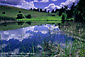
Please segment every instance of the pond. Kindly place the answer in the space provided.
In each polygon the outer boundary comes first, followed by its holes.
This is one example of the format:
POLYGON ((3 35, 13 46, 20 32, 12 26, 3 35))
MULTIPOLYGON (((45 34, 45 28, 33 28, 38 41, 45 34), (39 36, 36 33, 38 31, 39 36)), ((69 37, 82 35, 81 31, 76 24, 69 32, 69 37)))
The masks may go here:
POLYGON ((68 42, 68 44, 72 45, 72 43, 74 39, 71 37, 66 35, 63 31, 59 29, 59 26, 55 25, 48 24, 44 24, 42 25, 38 25, 26 27, 14 30, 0 31, 1 38, 0 39, 1 39, 0 42, 1 47, 0 45, 1 49, 0 47, 0 52, 6 52, 10 53, 8 52, 15 53, 19 53, 23 52, 26 53, 33 52, 33 48, 34 48, 34 52, 42 51, 43 49, 43 43, 50 43, 48 44, 52 43, 57 46, 58 46, 59 43, 61 47, 64 48, 65 48, 66 42, 68 42))

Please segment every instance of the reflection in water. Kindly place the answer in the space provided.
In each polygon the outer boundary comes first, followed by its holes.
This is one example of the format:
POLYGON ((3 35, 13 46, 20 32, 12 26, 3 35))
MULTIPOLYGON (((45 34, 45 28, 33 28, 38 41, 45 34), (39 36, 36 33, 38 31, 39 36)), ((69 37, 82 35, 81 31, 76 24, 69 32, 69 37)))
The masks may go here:
POLYGON ((2 52, 3 49, 3 52, 11 52, 9 51, 17 53, 22 52, 26 52, 24 53, 31 52, 32 52, 32 48, 33 46, 35 51, 33 52, 39 51, 37 50, 42 50, 43 48, 42 47, 42 43, 45 41, 51 43, 49 42, 53 42, 54 44, 57 43, 58 43, 62 46, 60 47, 65 47, 65 42, 68 41, 69 41, 70 45, 72 41, 72 38, 67 36, 68 35, 64 35, 62 31, 60 30, 58 26, 48 24, 44 25, 38 26, 39 25, 33 26, 22 28, 15 30, 1 31, 0 32, 1 36, 0 45, 2 45, 2 48, 0 48, 0 52, 2 52))

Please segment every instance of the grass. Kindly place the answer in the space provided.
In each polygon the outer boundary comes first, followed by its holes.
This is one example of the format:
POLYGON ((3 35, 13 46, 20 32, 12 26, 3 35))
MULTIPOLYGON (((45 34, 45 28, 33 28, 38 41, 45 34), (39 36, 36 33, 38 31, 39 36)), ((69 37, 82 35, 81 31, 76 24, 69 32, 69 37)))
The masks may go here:
POLYGON ((59 16, 54 16, 56 17, 50 16, 43 16, 45 17, 40 17, 28 19, 24 18, 25 19, 16 19, 19 21, 58 21, 56 20, 61 21, 61 17, 59 16))
POLYGON ((85 47, 84 46, 85 46, 85 37, 81 37, 85 35, 85 29, 84 28, 85 28, 85 24, 79 23, 79 22, 76 22, 76 23, 75 22, 65 22, 64 24, 62 24, 60 29, 67 33, 67 35, 72 36, 76 40, 73 42, 73 45, 72 48, 69 47, 69 48, 66 48, 66 49, 68 52, 66 52, 67 55, 64 56, 72 56, 72 57, 76 57, 76 56, 83 57, 85 56, 84 53, 85 53, 85 47), (69 53, 70 52, 70 53, 69 53), (68 53, 68 54, 67 53, 68 53))
MULTIPOLYGON (((9 6, 0 6, 0 16, 7 16, 8 17, 16 18, 17 17, 17 15, 19 13, 20 10, 24 16, 30 14, 33 17, 33 21, 34 19, 38 19, 38 18, 44 20, 45 18, 49 19, 49 18, 51 18, 55 20, 57 15, 56 13, 45 13, 45 12, 36 12, 36 11, 32 11, 32 10, 25 10, 25 9, 15 8, 15 7, 9 7, 9 6), (51 15, 56 15, 55 17, 50 17, 49 14, 51 15), (5 12, 5 14, 2 14, 2 12, 5 12), (49 16, 48 18, 47 16, 49 16)), ((58 18, 59 18, 59 17, 58 18)), ((60 19, 59 20, 60 20, 60 19)))
POLYGON ((75 36, 73 37, 79 40, 85 41, 85 36, 84 38, 85 32, 85 24, 84 24, 77 22, 67 22, 69 21, 65 22, 66 23, 62 24, 60 29, 62 30, 71 36, 75 36))

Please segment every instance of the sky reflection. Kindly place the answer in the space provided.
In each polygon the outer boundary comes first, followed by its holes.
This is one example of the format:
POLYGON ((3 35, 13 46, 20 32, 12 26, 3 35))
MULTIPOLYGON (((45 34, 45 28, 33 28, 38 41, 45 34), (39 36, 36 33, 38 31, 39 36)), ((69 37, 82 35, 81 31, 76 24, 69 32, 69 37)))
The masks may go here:
MULTIPOLYGON (((2 45, 2 48, 7 50, 4 50, 4 52, 6 52, 13 51, 11 52, 15 51, 15 53, 18 49, 19 52, 23 52, 22 51, 23 50, 24 53, 25 52, 32 51, 32 43, 33 45, 34 46, 38 48, 41 48, 42 50, 42 46, 41 46, 44 41, 48 42, 49 39, 49 42, 53 42, 54 44, 59 43, 60 43, 61 47, 65 47, 65 42, 68 41, 69 43, 67 44, 72 43, 73 39, 72 38, 67 36, 68 35, 62 34, 63 32, 58 28, 60 27, 53 25, 48 24, 44 25, 41 25, 37 26, 39 25, 31 26, 27 27, 14 30, 2 31, 0 31, 1 36, 0 45, 2 45), (24 46, 25 50, 21 49, 23 48, 21 47, 24 46), (10 49, 9 51, 9 47, 10 45, 10 49)), ((36 51, 36 48, 35 49, 36 51)))
POLYGON ((39 32, 42 34, 47 34, 49 31, 49 29, 52 34, 54 32, 50 30, 60 31, 59 30, 58 26, 52 25, 46 24, 48 25, 36 26, 38 25, 34 26, 30 26, 28 27, 22 28, 15 30, 1 31, 0 30, 1 38, 2 40, 6 40, 7 41, 11 39, 16 39, 20 41, 22 41, 24 39, 29 38, 29 37, 34 35, 35 33, 39 34, 39 32))

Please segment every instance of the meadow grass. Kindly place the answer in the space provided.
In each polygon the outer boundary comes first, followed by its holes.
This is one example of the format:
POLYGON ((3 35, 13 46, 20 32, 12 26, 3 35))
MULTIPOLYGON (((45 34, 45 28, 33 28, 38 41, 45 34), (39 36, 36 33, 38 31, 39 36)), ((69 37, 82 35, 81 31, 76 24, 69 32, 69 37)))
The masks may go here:
POLYGON ((41 16, 43 17, 38 17, 34 18, 34 17, 29 19, 25 18, 21 19, 17 19, 17 21, 61 21, 61 17, 59 16, 54 16, 56 17, 50 16, 41 16))
POLYGON ((0 16, 4 16, 16 18, 18 13, 19 13, 20 10, 21 12, 24 16, 29 14, 33 17, 35 18, 38 17, 43 17, 41 16, 45 17, 49 15, 49 14, 53 15, 52 14, 56 15, 56 13, 50 13, 40 12, 29 10, 22 9, 13 7, 5 6, 0 6, 0 16), (2 14, 2 12, 5 12, 5 14, 2 14))

